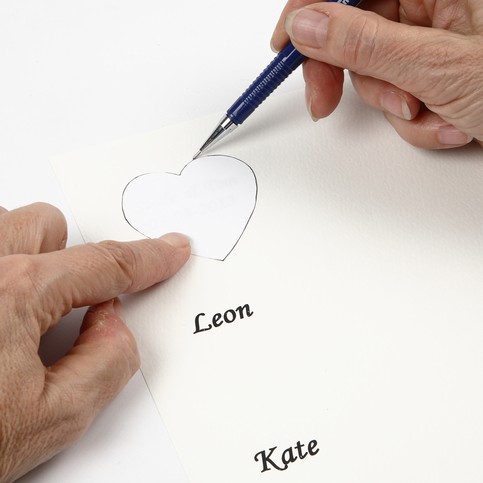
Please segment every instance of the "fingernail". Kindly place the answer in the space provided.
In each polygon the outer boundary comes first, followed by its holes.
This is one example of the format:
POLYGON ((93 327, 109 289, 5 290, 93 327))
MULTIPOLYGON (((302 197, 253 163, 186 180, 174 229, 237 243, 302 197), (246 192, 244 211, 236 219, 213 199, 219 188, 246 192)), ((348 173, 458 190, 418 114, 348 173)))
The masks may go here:
POLYGON ((311 92, 306 91, 306 96, 305 94, 306 100, 306 106, 309 113, 313 121, 316 122, 320 119, 314 115, 312 108, 312 97, 310 93, 311 92))
POLYGON ((270 47, 273 53, 274 52, 276 54, 280 53, 279 52, 279 50, 274 47, 273 40, 271 40, 270 45, 270 47))
POLYGON ((324 44, 327 34, 329 20, 329 16, 322 12, 308 8, 301 9, 292 12, 286 17, 285 24, 285 28, 290 37, 297 42, 310 47, 320 47, 324 44))
MULTIPOLYGON (((95 319, 95 324, 98 330, 102 330, 109 325, 112 320, 113 315, 114 316, 124 322, 124 316, 121 302, 118 298, 114 298, 107 301, 91 306, 86 313, 86 317, 90 314, 96 314, 95 319)), ((88 324, 83 323, 80 330, 81 333, 93 326, 92 323, 88 324)))
POLYGON ((455 146, 468 144, 473 138, 451 125, 444 125, 439 128, 437 135, 439 142, 444 145, 453 145, 455 146))
POLYGON ((99 304, 95 306, 91 307, 91 309, 98 309, 100 305, 102 305, 102 310, 103 310, 108 313, 114 314, 123 320, 124 320, 124 315, 121 301, 117 297, 100 304, 99 304))
POLYGON ((382 106, 384 110, 400 118, 407 120, 411 120, 412 116, 407 102, 403 97, 392 91, 385 91, 381 96, 380 101, 382 106))
POLYGON ((160 239, 172 246, 176 248, 183 248, 190 245, 190 242, 188 237, 182 234, 172 232, 174 233, 169 233, 162 236, 160 239))
POLYGON ((124 321, 125 320, 123 307, 121 302, 119 298, 115 298, 114 300, 113 298, 113 309, 117 316, 124 321))

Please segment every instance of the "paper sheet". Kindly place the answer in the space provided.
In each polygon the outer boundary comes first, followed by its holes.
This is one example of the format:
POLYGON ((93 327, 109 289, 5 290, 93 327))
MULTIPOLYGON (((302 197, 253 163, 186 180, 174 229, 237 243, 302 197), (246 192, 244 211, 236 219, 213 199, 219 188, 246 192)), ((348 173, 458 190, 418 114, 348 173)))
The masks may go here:
MULTIPOLYGON (((214 153, 232 156, 250 165, 258 181, 257 207, 233 252, 223 261, 194 256, 181 272, 166 283, 126 299, 127 319, 139 342, 145 377, 192 483, 298 482, 480 482, 483 477, 483 296, 483 159, 479 148, 434 153, 413 148, 398 138, 380 114, 364 108, 348 85, 341 107, 329 118, 314 124, 305 112, 302 92, 272 97, 245 125, 217 146, 214 153)), ((140 235, 126 222, 121 207, 122 192, 131 179, 145 173, 180 173, 219 118, 220 114, 54 160, 54 166, 86 240, 136 239, 140 235)))

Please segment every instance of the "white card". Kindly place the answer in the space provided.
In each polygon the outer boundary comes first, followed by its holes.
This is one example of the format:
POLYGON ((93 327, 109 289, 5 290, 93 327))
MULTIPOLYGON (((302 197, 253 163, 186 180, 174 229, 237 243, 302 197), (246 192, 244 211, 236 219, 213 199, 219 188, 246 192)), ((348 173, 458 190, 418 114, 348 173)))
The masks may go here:
MULTIPOLYGON (((140 345, 145 377, 192 483, 312 482, 476 482, 482 480, 483 379, 483 161, 480 148, 433 152, 416 149, 401 141, 380 113, 366 109, 349 87, 338 111, 328 119, 313 123, 305 112, 302 93, 271 97, 244 126, 217 145, 214 151, 244 161, 256 175, 258 190, 256 208, 237 245, 223 262, 195 255, 175 278, 125 301, 128 321, 140 345)), ((122 193, 131 180, 145 173, 180 173, 220 118, 220 114, 55 160, 54 165, 86 241, 138 238, 122 214, 122 193)))

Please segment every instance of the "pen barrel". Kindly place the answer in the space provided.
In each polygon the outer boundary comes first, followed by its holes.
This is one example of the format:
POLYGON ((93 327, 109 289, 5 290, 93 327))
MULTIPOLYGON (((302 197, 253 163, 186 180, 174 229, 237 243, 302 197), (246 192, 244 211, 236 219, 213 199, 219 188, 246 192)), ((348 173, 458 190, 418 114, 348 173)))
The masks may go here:
POLYGON ((248 88, 227 111, 227 116, 237 125, 242 124, 269 95, 306 59, 290 42, 274 59, 248 88))

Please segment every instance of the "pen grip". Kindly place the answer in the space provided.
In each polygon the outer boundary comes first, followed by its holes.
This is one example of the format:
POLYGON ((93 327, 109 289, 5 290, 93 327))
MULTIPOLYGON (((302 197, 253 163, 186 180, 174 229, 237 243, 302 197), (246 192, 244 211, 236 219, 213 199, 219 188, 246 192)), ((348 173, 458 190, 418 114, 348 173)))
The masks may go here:
MULTIPOLYGON (((258 107, 295 69, 301 65, 306 58, 294 47, 290 42, 275 58, 239 98, 235 102, 227 111, 228 118, 236 125, 242 124, 258 107)), ((362 0, 328 0, 326 1, 340 3, 352 6, 357 6, 362 0)))
POLYGON ((242 124, 269 95, 305 60, 305 56, 295 49, 295 48, 290 42, 274 59, 248 88, 227 111, 227 116, 237 125, 242 124))

